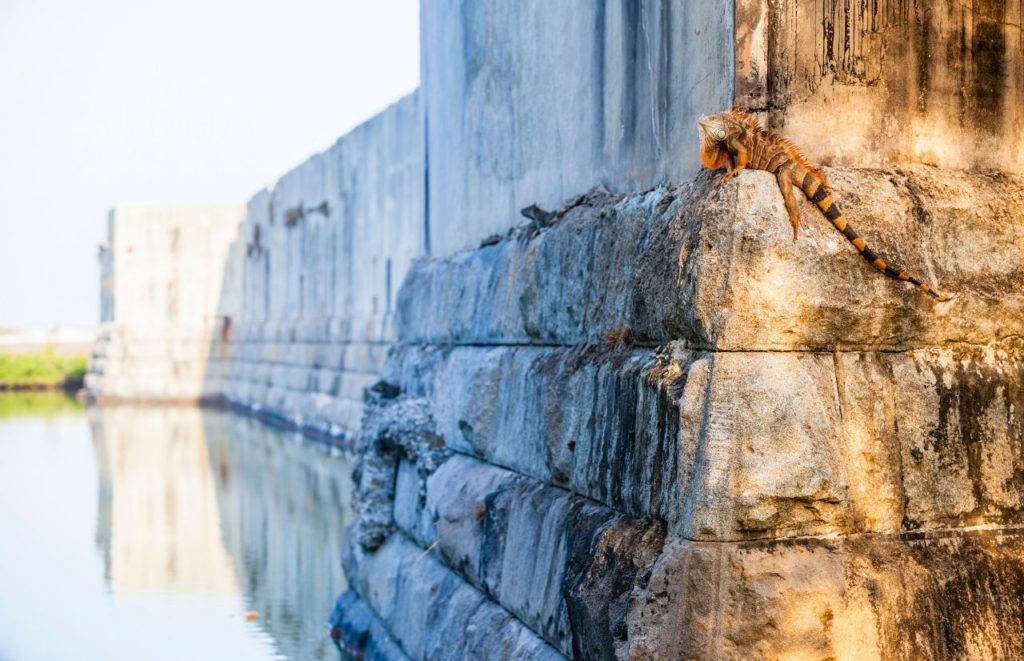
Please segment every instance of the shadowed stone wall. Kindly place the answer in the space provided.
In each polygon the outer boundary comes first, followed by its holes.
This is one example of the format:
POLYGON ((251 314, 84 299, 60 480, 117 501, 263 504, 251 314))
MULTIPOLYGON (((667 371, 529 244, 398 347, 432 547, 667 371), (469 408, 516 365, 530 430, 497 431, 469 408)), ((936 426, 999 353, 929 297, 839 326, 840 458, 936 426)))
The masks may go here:
MULTIPOLYGON (((958 295, 942 304, 872 270, 808 203, 801 203, 809 225, 794 244, 773 176, 748 172, 724 189, 709 186, 709 177, 632 196, 596 191, 562 207, 553 225, 538 235, 525 225, 494 246, 416 264, 399 297, 399 341, 381 375, 402 391, 396 399, 371 398, 364 423, 361 518, 346 540, 349 585, 391 633, 381 645, 396 643, 414 658, 450 658, 438 626, 468 627, 473 617, 436 584, 476 589, 538 636, 526 651, 514 649, 492 628, 485 654, 501 658, 780 658, 895 659, 1014 658, 1022 652, 1018 590, 1024 581, 1023 392, 1024 247, 1000 233, 1024 194, 1020 178, 945 173, 921 166, 894 175, 862 170, 828 170, 848 213, 888 256, 931 268, 936 283, 958 295), (422 462, 423 444, 448 452, 443 462, 422 462), (942 216, 956 223, 923 227, 918 219, 942 216), (413 401, 421 418, 409 425, 413 401)), ((353 626, 342 608, 336 619, 351 641, 370 634, 370 625, 353 626)))
POLYGON ((443 256, 473 246, 492 233, 502 233, 517 223, 518 210, 535 202, 548 209, 598 184, 620 191, 647 189, 665 181, 692 178, 699 166, 695 126, 697 117, 730 106, 733 82, 726 73, 733 69, 732 29, 733 13, 731 0, 708 0, 697 2, 614 0, 574 3, 528 0, 524 2, 445 0, 421 5, 421 80, 426 126, 431 254, 443 256))

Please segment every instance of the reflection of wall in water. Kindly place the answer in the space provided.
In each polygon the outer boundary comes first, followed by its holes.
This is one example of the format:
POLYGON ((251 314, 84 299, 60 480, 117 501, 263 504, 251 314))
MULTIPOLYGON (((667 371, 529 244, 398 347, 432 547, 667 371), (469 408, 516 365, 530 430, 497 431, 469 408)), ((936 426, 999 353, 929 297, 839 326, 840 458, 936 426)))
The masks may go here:
POLYGON ((111 590, 114 594, 168 593, 236 596, 239 587, 221 538, 221 524, 207 455, 200 410, 183 407, 101 407, 90 411, 99 472, 99 506, 96 537, 105 557, 105 569, 111 590))
POLYGON ((343 530, 349 519, 350 471, 349 461, 334 456, 327 447, 269 427, 251 419, 216 411, 203 411, 209 455, 224 523, 224 542, 235 561, 241 586, 253 598, 252 607, 261 613, 261 621, 275 637, 282 652, 290 658, 317 658, 337 655, 326 635, 324 621, 336 598, 347 586, 339 561, 343 530))

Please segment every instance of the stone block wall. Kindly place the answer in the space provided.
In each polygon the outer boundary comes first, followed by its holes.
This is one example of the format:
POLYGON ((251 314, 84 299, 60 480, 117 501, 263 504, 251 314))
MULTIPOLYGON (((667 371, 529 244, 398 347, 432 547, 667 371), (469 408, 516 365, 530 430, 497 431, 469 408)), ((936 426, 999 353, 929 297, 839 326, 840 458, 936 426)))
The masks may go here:
POLYGON ((795 244, 772 176, 749 172, 717 190, 705 178, 626 197, 597 190, 564 206, 553 226, 537 235, 525 227, 494 246, 416 264, 399 298, 399 341, 381 373, 402 394, 370 403, 361 447, 362 519, 391 520, 388 528, 352 528, 345 563, 352 591, 335 619, 347 640, 381 649, 397 646, 412 658, 453 658, 470 648, 482 658, 772 659, 777 658, 894 659, 1013 658, 1021 653, 1024 493, 1017 477, 1024 469, 1024 344, 1024 248, 1004 234, 998 219, 1014 212, 1024 181, 1006 176, 950 174, 923 167, 886 175, 875 171, 829 170, 838 196, 880 252, 922 270, 958 298, 942 304, 872 270, 809 204, 803 204, 807 230, 795 244), (429 415, 418 429, 377 419, 414 402, 429 415), (423 443, 446 452, 443 462, 424 461, 423 443), (452 631, 474 631, 472 639, 444 637, 452 631), (530 633, 508 636, 509 621, 530 633))
POLYGON ((345 440, 358 430, 365 388, 372 384, 395 336, 394 323, 397 292, 409 266, 425 249, 423 137, 419 94, 413 93, 338 140, 336 144, 285 174, 272 188, 254 195, 232 247, 218 309, 225 323, 211 339, 205 393, 314 434, 345 440))

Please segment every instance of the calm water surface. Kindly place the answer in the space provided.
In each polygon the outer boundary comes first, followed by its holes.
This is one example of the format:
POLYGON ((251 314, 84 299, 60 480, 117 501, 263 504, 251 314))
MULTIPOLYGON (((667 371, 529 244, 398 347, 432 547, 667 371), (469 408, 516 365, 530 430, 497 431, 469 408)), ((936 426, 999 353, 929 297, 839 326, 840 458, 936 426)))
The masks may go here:
POLYGON ((230 413, 183 407, 121 406, 86 409, 58 395, 0 395, 0 661, 83 659, 120 660, 339 659, 339 653, 327 635, 325 622, 336 598, 347 586, 338 561, 343 530, 349 516, 349 462, 324 446, 230 413), (246 621, 245 612, 258 611, 259 620, 246 621))

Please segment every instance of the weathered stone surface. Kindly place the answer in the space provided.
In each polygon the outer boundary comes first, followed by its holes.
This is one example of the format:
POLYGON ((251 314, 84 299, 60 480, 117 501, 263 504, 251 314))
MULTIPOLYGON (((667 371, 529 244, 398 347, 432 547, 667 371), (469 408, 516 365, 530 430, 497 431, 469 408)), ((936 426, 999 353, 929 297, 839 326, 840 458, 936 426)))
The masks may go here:
POLYGON ((608 518, 598 508, 589 508, 581 513, 591 515, 577 517, 570 522, 568 567, 563 580, 562 589, 569 615, 574 658, 597 659, 623 658, 628 651, 625 644, 629 634, 627 616, 634 603, 644 595, 652 566, 661 551, 664 540, 664 530, 660 524, 616 515, 608 518))
POLYGON ((1012 339, 982 347, 966 345, 901 352, 698 352, 676 344, 661 350, 516 347, 399 348, 385 371, 397 384, 430 402, 438 432, 453 449, 563 487, 636 517, 653 516, 666 520, 673 532, 689 539, 732 540, 860 532, 884 532, 1021 521, 1024 513, 1018 476, 1024 472, 1024 393, 1021 389, 1024 341, 1012 339))
POLYGON ((319 438, 328 438, 343 445, 350 445, 359 429, 366 388, 378 380, 377 373, 387 355, 387 345, 372 343, 309 341, 279 341, 267 338, 262 328, 240 325, 230 341, 214 340, 209 348, 209 358, 203 378, 207 398, 226 401, 236 408, 245 410, 279 425, 301 430, 319 438))
POLYGON ((393 511, 396 491, 400 486, 405 496, 411 490, 416 508, 426 501, 426 480, 445 460, 450 452, 436 433, 428 404, 423 398, 401 397, 394 398, 379 397, 368 402, 356 450, 357 456, 353 470, 356 487, 353 494, 355 505, 361 513, 349 532, 365 550, 373 551, 378 548, 391 532, 396 518, 393 511), (399 472, 399 462, 406 466, 406 471, 399 472))
MULTIPOLYGON (((798 321, 796 345, 709 351, 689 338, 653 349, 618 340, 596 343, 594 319, 613 319, 616 310, 644 311, 613 277, 630 259, 614 258, 605 281, 584 270, 564 272, 551 255, 529 254, 559 232, 572 230, 573 216, 604 195, 590 195, 565 215, 562 223, 526 243, 509 241, 449 260, 455 270, 468 269, 456 278, 419 293, 445 300, 445 290, 466 278, 469 288, 457 290, 469 312, 446 326, 447 336, 416 336, 396 349, 383 374, 409 394, 428 401, 439 433, 458 454, 428 480, 426 505, 418 503, 413 479, 396 502, 396 522, 423 546, 436 543, 444 562, 562 651, 581 658, 1016 658, 1021 640, 1017 631, 994 633, 1002 617, 1018 618, 1021 547, 1012 528, 1020 523, 1024 506, 1017 474, 1024 474, 1024 343, 1016 333, 992 330, 991 318, 1013 329, 1009 314, 1020 301, 1012 276, 999 283, 978 272, 972 286, 990 293, 1003 287, 1004 299, 987 303, 987 317, 951 316, 938 306, 910 321, 888 318, 897 299, 882 292, 867 313, 855 307, 846 319, 857 341, 831 344, 827 352, 806 339, 829 325, 798 321), (607 282, 606 293, 625 292, 606 310, 576 286, 589 280, 607 282), (556 280, 532 289, 515 289, 539 259, 556 280), (659 526, 643 523, 641 515, 664 520, 671 543, 662 555, 659 526), (915 610, 909 640, 902 628, 908 622, 896 614, 915 610), (965 536, 961 530, 981 523, 993 528, 965 536), (582 312, 554 301, 582 301, 582 312), (523 262, 493 257, 510 250, 523 262), (549 336, 534 331, 552 319, 549 336)), ((705 310, 712 322, 704 327, 754 338, 731 317, 781 313, 781 307, 742 308, 756 298, 749 290, 732 300, 744 280, 720 269, 727 297, 685 301, 667 311, 705 310)), ((663 264, 687 264, 678 243, 659 239, 663 264)), ((730 260, 760 264, 755 251, 732 249, 730 260)), ((656 266, 641 255, 637 284, 656 266)), ((807 295, 785 280, 779 288, 789 298, 807 295)), ((605 219, 574 217, 592 233, 605 219)), ((935 305, 911 291, 904 305, 935 305)), ((713 277, 695 291, 712 292, 713 277)), ((890 281, 866 282, 871 287, 899 285, 890 281)))
POLYGON ((690 178, 699 168, 694 126, 698 116, 730 106, 732 99, 734 5, 731 0, 561 3, 542 0, 521 0, 513 4, 492 0, 434 0, 421 6, 422 97, 424 101, 429 182, 427 187, 431 253, 444 256, 471 246, 517 222, 517 210, 535 203, 547 209, 599 182, 617 190, 643 190, 664 181, 690 178))
POLYGON ((329 620, 332 630, 337 632, 339 646, 348 654, 370 661, 400 661, 408 658, 367 604, 355 592, 347 591, 339 597, 329 620))
POLYGON ((335 144, 288 171, 270 188, 251 198, 245 220, 237 234, 231 265, 237 296, 222 299, 217 313, 232 320, 232 325, 247 329, 244 339, 273 340, 296 346, 309 342, 386 342, 393 338, 394 295, 412 259, 422 255, 425 248, 423 120, 419 93, 415 91, 338 139, 335 144))
POLYGON ((347 540, 344 563, 350 583, 375 611, 407 655, 414 659, 447 659, 480 658, 544 660, 562 659, 562 655, 535 635, 517 619, 450 571, 434 557, 399 534, 392 534, 380 548, 371 553, 364 552, 353 540, 347 540))
MULTIPOLYGON (((1021 522, 1024 500, 1024 420, 1021 413, 1024 402, 1024 341, 1015 338, 983 347, 960 346, 899 354, 846 355, 836 366, 843 397, 843 412, 851 465, 865 480, 852 500, 860 518, 878 522, 900 518, 905 529, 1021 522), (894 485, 891 476, 895 467, 900 467, 901 480, 894 485)), ((876 528, 892 528, 891 523, 876 528)))
POLYGON ((438 432, 452 449, 569 489, 635 516, 656 515, 667 519, 678 506, 677 451, 679 428, 678 400, 691 354, 654 356, 650 350, 621 347, 541 348, 537 347, 489 348, 462 347, 454 348, 399 346, 383 374, 412 395, 429 398, 438 432))
POLYGON ((244 217, 245 205, 120 205, 109 213, 107 244, 101 250, 101 303, 104 324, 94 347, 85 384, 91 398, 112 400, 123 399, 197 401, 203 393, 205 366, 210 336, 218 331, 222 322, 216 316, 221 298, 237 295, 236 281, 231 270, 232 242, 244 217))
POLYGON ((567 655, 588 649, 590 658, 611 658, 625 626, 625 614, 642 577, 656 557, 664 536, 663 526, 653 522, 626 518, 614 511, 561 489, 471 458, 455 454, 427 479, 427 501, 418 518, 406 514, 416 510, 411 491, 395 500, 395 518, 401 529, 425 547, 437 547, 445 564, 567 655))
POLYGON ((1021 98, 1024 93, 1021 43, 1024 6, 1000 0, 970 3, 942 0, 916 3, 857 0, 841 3, 806 0, 738 0, 735 5, 735 103, 766 112, 771 123, 802 143, 812 157, 830 163, 877 167, 886 163, 920 162, 952 168, 993 168, 1022 172, 1024 165, 1021 98))
POLYGON ((1024 566, 1021 562, 1024 545, 1019 529, 895 536, 858 536, 841 539, 809 539, 783 543, 712 544, 685 542, 669 546, 655 565, 645 597, 630 614, 627 656, 632 659, 764 659, 793 658, 880 659, 1017 659, 1024 653, 1024 566))
MULTIPOLYGON (((1022 188, 1016 179, 949 173, 947 181, 923 168, 906 173, 832 172, 867 234, 880 227, 879 249, 903 256, 908 267, 941 256, 958 277, 961 299, 942 306, 871 271, 821 219, 810 215, 799 244, 792 244, 773 182, 758 173, 743 173, 735 186, 712 192, 704 183, 624 198, 597 191, 576 200, 539 237, 522 230, 494 246, 417 266, 403 288, 400 309, 403 337, 380 374, 418 409, 391 419, 404 429, 423 419, 455 457, 422 471, 415 443, 363 444, 363 459, 376 461, 364 488, 361 521, 373 524, 373 539, 353 532, 345 566, 353 587, 410 658, 499 657, 564 654, 588 658, 776 658, 787 654, 856 659, 862 642, 880 657, 1009 656, 1014 639, 984 640, 992 626, 975 629, 943 605, 962 585, 969 595, 972 566, 1007 567, 991 608, 976 594, 971 619, 1016 613, 1008 603, 1019 547, 959 540, 958 528, 1020 525, 1024 513, 1019 475, 1024 474, 1024 353, 1020 248, 991 219, 1006 216, 1022 188), (905 643, 889 613, 910 609, 926 604, 914 643, 905 643), (977 245, 997 267, 981 268, 977 245)), ((368 375, 331 382, 344 355, 313 338, 294 346, 286 336, 248 341, 231 355, 241 394, 255 380, 250 398, 289 411, 291 393, 354 400, 368 384, 368 375)))
POLYGON ((767 536, 777 537, 847 531, 851 528, 845 503, 848 485, 841 435, 835 432, 840 420, 831 356, 811 353, 722 353, 705 358, 708 372, 705 387, 698 378, 690 392, 684 394, 680 460, 684 483, 680 490, 686 498, 680 518, 672 528, 690 539, 735 539, 767 536))
POLYGON ((709 186, 707 176, 689 184, 622 198, 595 192, 576 201, 552 228, 529 241, 523 233, 481 250, 417 264, 398 297, 399 338, 408 342, 452 344, 575 344, 582 340, 599 341, 607 331, 628 326, 637 339, 653 342, 681 340, 696 348, 727 350, 901 350, 953 343, 986 344, 996 339, 1024 335, 1024 247, 1015 234, 1015 219, 1024 200, 1024 180, 1003 174, 977 174, 918 167, 904 171, 828 170, 839 201, 849 219, 881 254, 958 299, 942 304, 878 273, 807 202, 801 202, 805 225, 794 244, 774 177, 762 172, 745 172, 720 190, 709 186))

